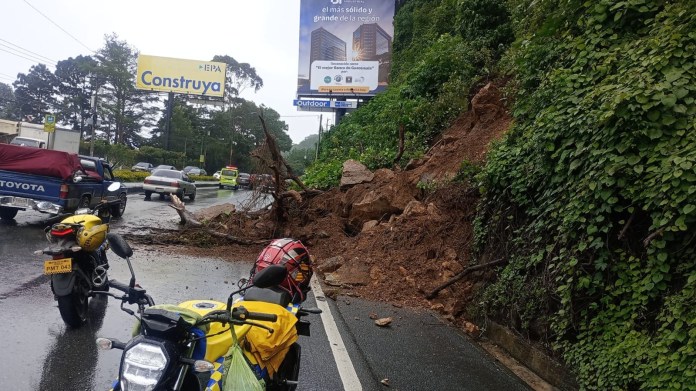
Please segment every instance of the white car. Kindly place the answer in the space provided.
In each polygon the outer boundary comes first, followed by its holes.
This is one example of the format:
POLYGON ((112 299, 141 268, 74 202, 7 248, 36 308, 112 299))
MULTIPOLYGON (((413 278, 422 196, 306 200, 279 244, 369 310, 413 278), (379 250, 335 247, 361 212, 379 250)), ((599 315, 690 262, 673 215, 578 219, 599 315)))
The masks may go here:
POLYGON ((159 193, 161 198, 167 194, 175 194, 182 200, 187 196, 192 202, 196 196, 196 187, 193 180, 188 177, 189 176, 181 171, 161 169, 154 170, 152 174, 144 179, 143 188, 145 195, 145 199, 148 201, 153 193, 159 193))

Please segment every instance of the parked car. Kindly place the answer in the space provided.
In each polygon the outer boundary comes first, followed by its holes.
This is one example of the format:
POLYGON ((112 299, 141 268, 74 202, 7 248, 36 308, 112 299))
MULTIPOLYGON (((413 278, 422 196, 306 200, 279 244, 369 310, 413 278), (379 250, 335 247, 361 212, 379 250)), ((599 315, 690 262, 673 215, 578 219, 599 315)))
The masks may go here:
POLYGON ((239 173, 239 175, 237 179, 237 183, 239 187, 246 188, 250 188, 251 186, 251 178, 250 174, 246 173, 239 173))
POLYGON ((214 179, 219 180, 221 175, 221 171, 220 170, 216 171, 213 175, 214 179))
POLYGON ((150 163, 144 162, 140 162, 135 165, 131 167, 131 171, 151 172, 154 166, 150 163))
POLYGON ((145 179, 143 185, 143 189, 145 193, 145 199, 148 201, 153 193, 158 193, 162 199, 166 195, 176 194, 182 200, 187 196, 192 202, 196 196, 196 187, 193 180, 189 178, 187 174, 181 171, 164 169, 155 169, 152 174, 145 179))
POLYGON ((186 166, 182 171, 191 176, 196 175, 207 175, 207 173, 205 169, 193 166, 186 166))
POLYGON ((176 166, 168 165, 159 165, 155 167, 151 170, 153 171, 162 169, 167 170, 178 170, 174 167, 176 166))

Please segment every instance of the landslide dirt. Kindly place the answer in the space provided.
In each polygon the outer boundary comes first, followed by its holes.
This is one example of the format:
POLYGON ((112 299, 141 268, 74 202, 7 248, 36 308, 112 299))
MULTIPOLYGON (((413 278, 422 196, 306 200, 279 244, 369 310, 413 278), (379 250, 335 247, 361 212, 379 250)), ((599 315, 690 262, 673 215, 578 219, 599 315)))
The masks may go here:
MULTIPOLYGON (((287 221, 278 228, 266 213, 250 214, 231 212, 231 206, 221 205, 198 213, 198 218, 207 222, 208 227, 236 237, 267 240, 273 237, 294 237, 302 240, 315 258, 315 269, 329 287, 327 294, 357 295, 371 300, 386 301, 398 306, 417 306, 435 309, 462 327, 472 327, 462 314, 474 291, 484 284, 488 272, 475 273, 445 289, 434 300, 426 300, 425 295, 467 267, 469 248, 472 238, 472 222, 478 197, 476 190, 464 182, 452 182, 464 160, 476 165, 483 163, 491 142, 500 138, 510 126, 511 120, 496 86, 489 84, 473 97, 470 110, 462 114, 433 144, 430 150, 419 160, 410 162, 402 169, 376 171, 371 181, 343 189, 334 189, 289 205, 287 221), (370 203, 369 208, 358 211, 358 206, 370 203)), ((225 240, 214 238, 199 230, 186 230, 173 242, 205 246, 188 251, 231 259, 255 260, 264 245, 227 245, 225 240)))

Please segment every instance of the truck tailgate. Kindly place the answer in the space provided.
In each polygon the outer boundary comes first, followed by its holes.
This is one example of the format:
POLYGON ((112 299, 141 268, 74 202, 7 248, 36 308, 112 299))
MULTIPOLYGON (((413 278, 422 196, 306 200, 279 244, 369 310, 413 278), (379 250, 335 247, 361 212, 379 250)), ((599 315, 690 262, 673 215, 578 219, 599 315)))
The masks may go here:
POLYGON ((0 197, 5 197, 9 196, 44 201, 57 202, 60 198, 60 190, 63 183, 62 179, 29 174, 19 173, 10 171, 0 170, 0 197))

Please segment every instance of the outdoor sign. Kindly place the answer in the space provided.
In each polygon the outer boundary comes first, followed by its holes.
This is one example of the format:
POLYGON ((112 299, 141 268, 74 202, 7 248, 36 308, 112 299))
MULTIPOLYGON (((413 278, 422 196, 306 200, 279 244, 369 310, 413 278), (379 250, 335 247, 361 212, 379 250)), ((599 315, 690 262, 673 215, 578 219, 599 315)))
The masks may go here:
POLYGON ((226 64, 218 62, 209 62, 143 55, 138 56, 136 80, 136 88, 143 90, 169 92, 197 95, 223 97, 224 91, 226 71, 226 64))
POLYGON ((394 0, 301 0, 298 87, 297 96, 343 97, 360 96, 371 96, 383 90, 387 87, 391 65, 394 10, 395 4, 394 0))
POLYGON ((297 99, 293 101, 293 105, 299 108, 305 108, 310 111, 313 108, 342 108, 349 109, 358 107, 356 101, 315 100, 303 99, 304 100, 297 99))
POLYGON ((336 94, 341 95, 360 94, 364 94, 377 90, 378 84, 378 79, 379 61, 373 61, 339 62, 331 61, 314 61, 312 64, 310 84, 312 90, 318 90, 319 92, 336 94))
POLYGON ((50 115, 45 115, 44 122, 44 131, 47 132, 54 132, 55 130, 56 121, 56 117, 53 115, 48 114, 50 115))

